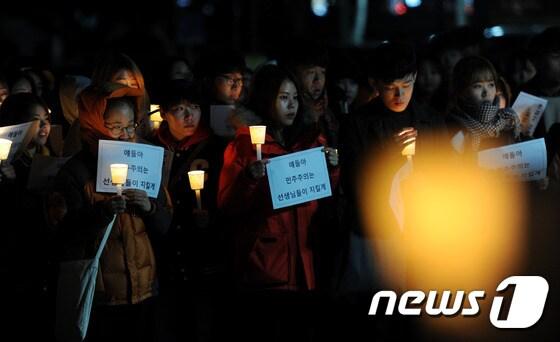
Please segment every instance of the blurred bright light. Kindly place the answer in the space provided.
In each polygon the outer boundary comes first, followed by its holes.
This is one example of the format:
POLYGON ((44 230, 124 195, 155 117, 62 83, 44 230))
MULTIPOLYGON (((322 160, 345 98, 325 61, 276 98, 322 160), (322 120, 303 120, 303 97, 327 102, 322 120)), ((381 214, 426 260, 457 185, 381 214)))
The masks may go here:
POLYGON ((192 1, 193 0, 176 0, 176 5, 181 8, 185 8, 191 5, 192 1))
POLYGON ((504 29, 500 26, 495 26, 484 30, 484 36, 487 38, 500 37, 504 36, 504 29))
POLYGON ((398 1, 394 3, 393 8, 393 12, 397 15, 404 15, 407 11, 407 7, 402 1, 398 1))
POLYGON ((317 16, 321 17, 325 16, 328 12, 328 1, 326 0, 312 0, 311 2, 311 6, 313 14, 317 16))
POLYGON ((405 1, 406 6, 413 8, 415 7, 419 7, 422 3, 422 1, 420 0, 405 0, 405 1))
MULTIPOLYGON (((468 159, 460 159, 436 145, 422 145, 425 159, 415 159, 413 173, 401 183, 401 201, 404 214, 404 230, 401 230, 389 205, 388 187, 397 169, 407 161, 399 152, 390 150, 386 156, 373 156, 363 166, 358 175, 359 202, 360 208, 373 255, 372 259, 386 289, 454 290, 493 289, 504 278, 519 271, 522 267, 527 249, 526 240, 526 216, 527 210, 522 184, 506 181, 503 174, 479 169, 476 163, 468 159)), ((472 327, 487 324, 487 319, 463 319, 460 315, 449 319, 427 319, 426 323, 447 330, 451 329, 460 335, 478 331, 472 327)))

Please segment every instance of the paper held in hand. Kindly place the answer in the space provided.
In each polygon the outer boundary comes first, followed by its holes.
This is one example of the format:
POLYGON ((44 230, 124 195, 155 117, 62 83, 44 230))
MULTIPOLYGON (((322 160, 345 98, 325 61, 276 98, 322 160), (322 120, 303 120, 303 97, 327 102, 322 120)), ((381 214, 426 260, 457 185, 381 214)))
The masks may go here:
POLYGON ((268 178, 272 199, 273 208, 277 209, 303 203, 322 198, 331 196, 330 180, 325 155, 322 151, 323 147, 318 147, 299 152, 285 155, 270 159, 266 166, 268 178))
POLYGON ((146 191, 149 197, 153 198, 157 198, 162 178, 162 170, 164 149, 161 147, 143 144, 108 140, 99 140, 99 147, 96 186, 96 191, 100 192, 117 193, 116 187, 112 184, 110 164, 128 164, 128 172, 126 181, 123 187, 125 189, 130 188, 142 190, 146 191))
POLYGON ((478 162, 480 167, 495 170, 503 170, 514 178, 524 181, 530 181, 543 179, 546 175, 547 167, 547 155, 545 143, 543 138, 481 151, 478 154, 478 162))
POLYGON ((16 125, 0 127, 0 138, 7 139, 12 141, 10 152, 7 159, 8 163, 9 163, 21 153, 31 140, 39 127, 39 120, 16 125))
POLYGON ((546 99, 540 98, 524 92, 521 91, 511 108, 515 111, 519 118, 521 123, 521 132, 528 137, 533 135, 538 123, 546 108, 548 102, 546 99))

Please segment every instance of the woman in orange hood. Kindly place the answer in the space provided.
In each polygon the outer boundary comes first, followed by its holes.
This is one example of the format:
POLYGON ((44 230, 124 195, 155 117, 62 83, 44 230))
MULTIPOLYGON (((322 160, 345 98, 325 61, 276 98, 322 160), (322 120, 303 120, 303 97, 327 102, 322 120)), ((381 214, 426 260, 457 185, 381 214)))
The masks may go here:
POLYGON ((90 87, 80 94, 79 103, 81 130, 84 148, 61 169, 56 180, 56 189, 65 198, 68 208, 67 213, 59 227, 62 245, 62 258, 69 260, 91 258, 95 252, 104 229, 116 213, 117 218, 106 246, 101 257, 91 322, 88 334, 88 341, 105 341, 120 338, 140 341, 147 340, 153 335, 151 319, 153 319, 154 299, 157 294, 156 263, 151 239, 165 234, 170 223, 171 211, 165 200, 165 192, 162 185, 157 200, 149 199, 145 191, 134 189, 125 189, 122 196, 96 192, 95 184, 97 168, 97 155, 98 143, 100 139, 136 142, 136 130, 143 91, 116 84, 106 84, 101 87, 90 87))

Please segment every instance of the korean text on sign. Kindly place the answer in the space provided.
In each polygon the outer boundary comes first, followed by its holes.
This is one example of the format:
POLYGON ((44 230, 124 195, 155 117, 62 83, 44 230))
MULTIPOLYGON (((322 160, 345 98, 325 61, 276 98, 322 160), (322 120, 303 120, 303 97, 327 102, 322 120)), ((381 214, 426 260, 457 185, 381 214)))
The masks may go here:
POLYGON ((117 141, 101 140, 99 146, 98 164, 96 186, 96 191, 116 193, 116 188, 112 183, 110 168, 110 164, 117 163, 128 164, 128 170, 127 179, 124 188, 132 188, 146 191, 149 197, 156 198, 158 193, 161 182, 164 150, 160 147, 150 145, 117 141))
POLYGON ((31 127, 34 126, 38 127, 38 121, 34 122, 29 122, 17 125, 0 127, 0 138, 7 139, 11 140, 12 142, 10 153, 8 157, 8 162, 11 162, 15 155, 17 151, 23 148, 26 138, 30 139, 29 134, 31 129, 31 135, 36 130, 31 127))
POLYGON ((272 198, 273 208, 276 209, 299 204, 322 198, 331 196, 331 192, 330 181, 324 152, 322 152, 323 147, 315 148, 274 158, 269 159, 269 163, 266 165, 269 184, 272 198))
POLYGON ((479 152, 478 159, 479 164, 482 168, 503 170, 513 177, 525 181, 539 180, 546 176, 547 158, 546 147, 543 138, 486 150, 479 152))

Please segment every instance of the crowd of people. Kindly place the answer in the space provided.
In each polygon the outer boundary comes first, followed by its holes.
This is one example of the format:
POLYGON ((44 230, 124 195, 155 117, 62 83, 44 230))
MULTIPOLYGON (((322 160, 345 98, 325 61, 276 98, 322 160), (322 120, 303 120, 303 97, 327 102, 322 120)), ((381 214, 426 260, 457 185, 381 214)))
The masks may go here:
MULTIPOLYGON (((0 76, 0 127, 38 121, 33 136, 12 161, 0 163, 0 208, 4 224, 1 274, 10 312, 10 330, 37 340, 54 340, 58 263, 93 257, 105 229, 115 214, 117 218, 101 258, 87 341, 135 340, 140 341, 217 341, 232 338, 246 340, 317 340, 333 337, 361 336, 362 328, 384 337, 399 327, 400 337, 415 331, 409 323, 353 328, 360 323, 353 320, 380 284, 371 270, 353 264, 352 239, 365 236, 359 194, 364 164, 393 149, 394 160, 386 164, 393 175, 406 160, 399 151, 414 141, 418 160, 430 151, 422 148, 427 143, 452 150, 451 139, 460 131, 464 136, 464 149, 454 152, 466 160, 482 150, 544 137, 548 156, 547 176, 535 185, 543 190, 560 178, 560 27, 551 27, 530 39, 529 44, 501 61, 485 53, 479 40, 463 39, 461 30, 440 34, 425 45, 395 40, 382 42, 365 57, 307 42, 250 69, 241 53, 224 49, 207 51, 194 64, 183 58, 169 58, 167 72, 146 77, 132 58, 121 52, 102 52, 89 75, 62 75, 37 65, 9 65, 0 76), (161 146, 173 155, 169 175, 155 199, 140 189, 125 189, 121 195, 97 192, 96 183, 99 140, 113 140, 161 146), (268 159, 317 147, 323 147, 333 196, 280 209, 273 209, 266 170, 268 159), (521 90, 550 101, 532 137, 523 134, 518 116, 510 107, 521 90), (31 165, 39 155, 69 157, 53 179, 38 190, 28 188, 31 165), (231 106, 227 124, 235 130, 234 136, 214 133, 210 115, 215 106, 231 106), (189 186, 188 170, 204 170, 206 175, 201 210, 189 186), (266 140, 262 147, 262 159, 257 160, 249 129, 250 125, 267 125, 266 140), (163 122, 156 128, 149 117, 156 102, 163 122), (51 133, 54 126, 60 126, 62 146, 51 133), (344 308, 336 315, 329 307, 344 308)), ((389 194, 390 180, 378 179, 379 185, 389 194)))

